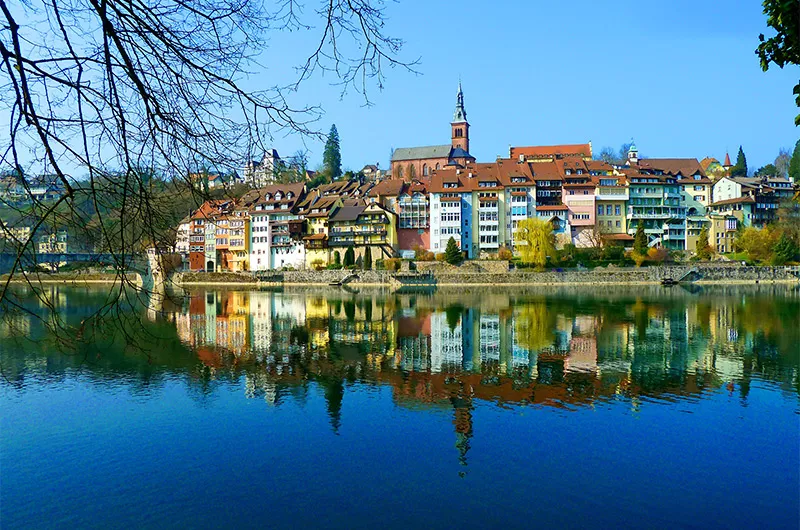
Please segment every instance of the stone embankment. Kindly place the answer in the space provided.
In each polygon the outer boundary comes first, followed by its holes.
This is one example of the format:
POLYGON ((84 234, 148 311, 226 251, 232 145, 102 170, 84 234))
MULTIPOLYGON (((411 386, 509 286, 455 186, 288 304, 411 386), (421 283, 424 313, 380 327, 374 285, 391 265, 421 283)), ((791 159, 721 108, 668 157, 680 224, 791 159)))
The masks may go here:
MULTIPOLYGON (((438 286, 459 286, 468 285, 481 286, 504 285, 514 286, 537 285, 559 285, 644 284, 657 284, 666 278, 677 280, 694 270, 698 273, 690 278, 700 283, 758 283, 798 281, 798 272, 785 267, 750 267, 730 264, 682 265, 635 268, 602 267, 589 270, 574 269, 537 272, 525 269, 509 270, 508 262, 492 261, 476 262, 455 266, 432 262, 417 263, 417 273, 399 273, 407 281, 417 276, 425 283, 434 283, 438 286)), ((173 276, 173 283, 180 285, 202 284, 279 286, 284 285, 329 285, 338 283, 353 275, 348 285, 359 286, 373 285, 398 286, 398 273, 383 271, 324 270, 319 271, 276 271, 262 274, 242 273, 179 273, 173 276)))

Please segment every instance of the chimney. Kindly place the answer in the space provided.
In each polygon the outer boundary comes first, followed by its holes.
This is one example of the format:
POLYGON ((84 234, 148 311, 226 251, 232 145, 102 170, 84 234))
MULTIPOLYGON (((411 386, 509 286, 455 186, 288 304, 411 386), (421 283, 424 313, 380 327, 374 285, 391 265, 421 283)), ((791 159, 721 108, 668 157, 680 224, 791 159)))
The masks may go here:
POLYGON ((519 162, 521 162, 521 163, 525 161, 525 156, 524 154, 520 154, 519 157, 519 162))

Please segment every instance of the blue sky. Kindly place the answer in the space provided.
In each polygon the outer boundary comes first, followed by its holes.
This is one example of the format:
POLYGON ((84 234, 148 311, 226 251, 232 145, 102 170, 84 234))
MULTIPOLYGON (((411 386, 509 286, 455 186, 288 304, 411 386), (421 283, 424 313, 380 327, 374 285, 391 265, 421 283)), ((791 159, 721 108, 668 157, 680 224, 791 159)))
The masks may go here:
MULTIPOLYGON (((724 157, 727 149, 734 158, 739 145, 743 145, 750 166, 755 168, 773 161, 780 147, 791 148, 800 135, 792 120, 797 112, 791 90, 800 75, 800 67, 761 71, 755 52, 759 33, 769 33, 759 1, 718 2, 707 0, 661 2, 531 1, 405 1, 387 4, 387 33, 406 41, 400 57, 410 60, 419 58, 418 75, 389 68, 384 89, 370 91, 371 106, 365 108, 363 98, 352 92, 343 97, 330 76, 310 79, 294 97, 294 102, 320 105, 326 110, 317 127, 325 131, 335 122, 341 138, 343 166, 355 169, 376 161, 386 168, 391 148, 447 143, 459 75, 463 84, 471 134, 471 153, 481 162, 508 155, 508 145, 592 142, 596 152, 606 145, 616 147, 634 137, 641 154, 652 157, 724 157)), ((270 66, 251 80, 265 83, 285 75, 301 51, 312 45, 312 34, 302 33, 274 40, 260 61, 270 66)), ((282 155, 289 155, 303 145, 297 137, 278 137, 274 145, 282 155)), ((321 162, 322 142, 309 141, 312 166, 321 162)))

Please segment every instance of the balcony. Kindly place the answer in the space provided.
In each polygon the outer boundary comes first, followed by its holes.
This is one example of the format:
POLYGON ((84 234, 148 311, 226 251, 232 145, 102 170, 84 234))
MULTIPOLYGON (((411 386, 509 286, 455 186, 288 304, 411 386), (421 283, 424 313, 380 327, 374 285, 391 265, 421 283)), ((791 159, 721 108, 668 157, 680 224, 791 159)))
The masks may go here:
POLYGON ((661 190, 654 192, 647 192, 639 191, 635 189, 630 189, 630 199, 637 198, 661 198, 665 195, 661 190))
POLYGON ((628 200, 628 189, 625 187, 598 187, 596 194, 596 200, 617 201, 623 201, 628 200))

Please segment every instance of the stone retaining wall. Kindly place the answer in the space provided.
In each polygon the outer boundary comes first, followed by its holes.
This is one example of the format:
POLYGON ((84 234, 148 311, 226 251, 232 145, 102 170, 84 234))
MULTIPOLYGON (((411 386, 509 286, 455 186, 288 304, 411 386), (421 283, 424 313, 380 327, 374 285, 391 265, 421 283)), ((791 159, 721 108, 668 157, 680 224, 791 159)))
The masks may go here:
POLYGON ((467 261, 458 266, 451 265, 445 262, 427 261, 419 261, 415 262, 417 271, 422 272, 432 272, 438 276, 439 274, 458 273, 482 273, 499 274, 509 272, 509 262, 504 260, 474 260, 467 261))
MULTIPOLYGON (((701 275, 700 282, 720 282, 720 283, 790 281, 798 279, 783 267, 717 266, 713 265, 648 267, 638 268, 596 268, 592 270, 575 270, 535 272, 528 270, 502 270, 503 265, 507 266, 507 262, 495 261, 473 262, 457 267, 446 264, 434 263, 440 267, 418 267, 419 272, 432 272, 438 285, 515 285, 534 284, 538 285, 559 284, 623 284, 656 283, 665 278, 679 279, 694 267, 701 275)), ((358 278, 349 283, 353 285, 391 285, 394 273, 386 271, 309 270, 305 271, 287 271, 275 276, 275 280, 259 281, 254 275, 246 273, 181 273, 173 275, 173 281, 177 284, 188 283, 250 284, 273 285, 327 285, 338 282, 355 272, 358 278)))
MULTIPOLYGON (((511 271, 505 274, 459 273, 436 274, 437 285, 458 284, 487 284, 491 285, 510 284, 571 284, 575 283, 592 284, 621 284, 650 283, 659 282, 665 278, 679 279, 694 267, 687 266, 666 266, 664 267, 648 267, 637 269, 628 268, 612 269, 597 268, 592 270, 572 270, 560 272, 551 271, 539 272, 511 271)), ((701 275, 700 282, 752 282, 789 281, 797 279, 782 267, 696 267, 701 275)))
POLYGON ((283 284, 328 284, 341 281, 352 273, 356 273, 358 278, 352 281, 352 284, 386 284, 390 283, 392 273, 387 271, 362 271, 340 270, 330 270, 312 271, 287 271, 283 273, 283 284))

